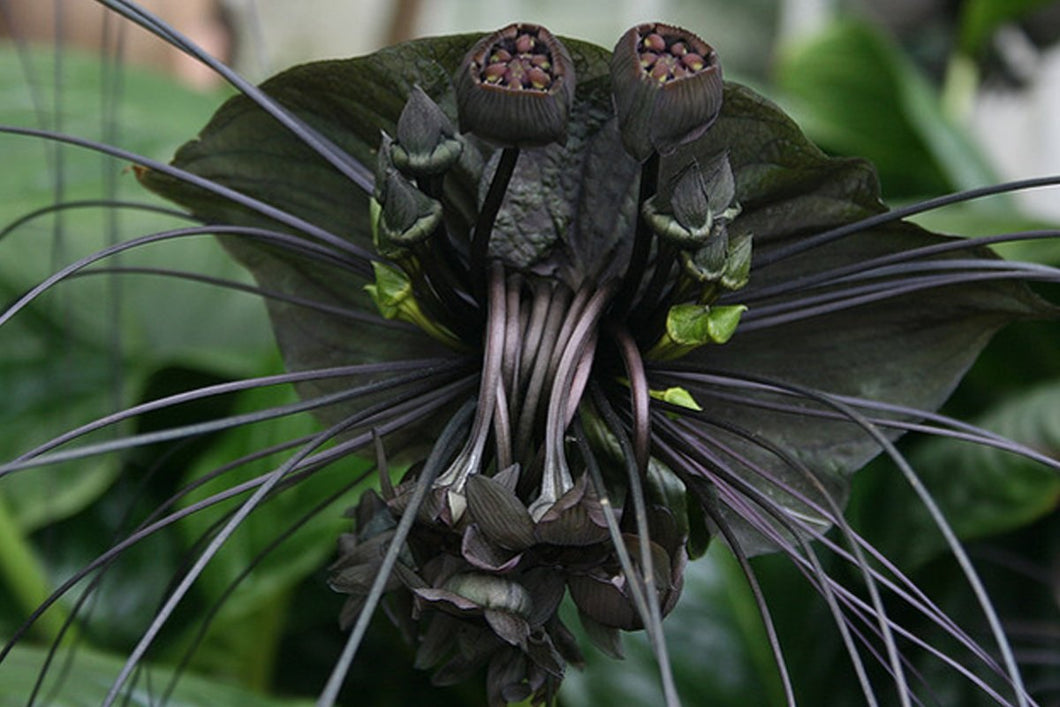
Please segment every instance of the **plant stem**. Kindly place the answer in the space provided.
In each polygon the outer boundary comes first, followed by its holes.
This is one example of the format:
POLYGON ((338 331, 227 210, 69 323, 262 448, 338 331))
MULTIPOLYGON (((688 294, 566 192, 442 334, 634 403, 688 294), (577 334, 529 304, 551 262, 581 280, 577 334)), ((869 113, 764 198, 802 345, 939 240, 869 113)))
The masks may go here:
MULTIPOLYGON (((28 540, 12 514, 2 491, 0 491, 0 576, 27 614, 32 613, 51 595, 51 586, 44 568, 28 540)), ((60 604, 41 615, 34 624, 38 636, 47 640, 53 640, 60 636, 67 617, 66 611, 60 604)))

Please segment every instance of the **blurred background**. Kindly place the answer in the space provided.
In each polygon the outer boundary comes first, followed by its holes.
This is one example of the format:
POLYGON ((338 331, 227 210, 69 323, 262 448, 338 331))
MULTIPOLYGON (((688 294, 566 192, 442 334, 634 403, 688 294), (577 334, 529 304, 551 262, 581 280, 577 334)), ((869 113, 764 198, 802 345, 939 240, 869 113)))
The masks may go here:
MULTIPOLYGON (((256 81, 299 62, 361 54, 419 36, 487 30, 521 19, 609 47, 628 26, 651 18, 684 25, 717 47, 728 78, 747 83, 779 103, 826 152, 871 158, 879 170, 884 198, 894 206, 961 189, 1060 171, 1060 3, 1036 0, 629 0, 605 2, 493 0, 156 0, 142 4, 256 81)), ((194 285, 126 276, 117 280, 85 277, 6 329, 0 349, 0 458, 6 459, 87 419, 168 393, 279 370, 260 301, 194 285)), ((229 92, 210 71, 155 38, 112 20, 89 0, 0 0, 0 123, 47 127, 121 145, 162 161, 196 132, 229 92)), ((207 577, 174 631, 151 656, 160 665, 174 665, 191 638, 179 629, 225 598, 174 699, 178 704, 301 704, 321 686, 344 637, 334 628, 341 598, 327 592, 324 569, 344 524, 337 507, 320 514, 228 597, 224 589, 281 528, 336 488, 326 479, 265 513, 207 577)), ((68 574, 96 555, 136 517, 229 458, 314 429, 312 421, 295 418, 265 432, 249 427, 132 453, 0 478, 0 639, 68 574)), ((1041 705, 1060 705, 1060 483, 1049 472, 979 447, 911 437, 903 445, 981 567, 1041 705)), ((4 137, 0 145, 0 228, 20 224, 0 237, 0 296, 13 298, 76 256, 161 227, 141 214, 50 215, 22 225, 19 218, 63 199, 146 199, 121 162, 4 137)), ((718 544, 690 568, 682 603, 665 624, 678 685, 687 705, 782 705, 780 686, 752 598, 731 556, 718 544)), ((1054 455, 1060 452, 1060 348, 1055 326, 1014 326, 990 346, 946 410, 1054 455)), ((127 558, 101 587, 78 630, 79 660, 67 667, 51 705, 99 704, 92 687, 114 674, 175 571, 217 514, 200 514, 176 533, 127 558)), ((924 513, 882 461, 858 474, 848 514, 864 534, 978 637, 985 640, 985 625, 924 513)), ((756 559, 803 705, 858 704, 857 684, 822 602, 782 557, 756 559)), ((412 651, 382 618, 350 680, 349 705, 481 704, 480 684, 434 691, 426 674, 411 670, 412 651)), ((591 652, 585 671, 571 670, 561 697, 562 705, 657 705, 657 674, 642 636, 629 636, 624 663, 591 652)), ((1057 226, 1060 206, 1055 189, 997 197, 923 216, 920 221, 935 230, 972 235, 1057 226)), ((259 392, 135 420, 134 431, 148 431, 291 401, 290 392, 259 392)), ((158 265, 246 281, 216 246, 205 242, 152 256, 129 253, 122 265, 158 265)), ((23 704, 45 653, 29 645, 0 665, 0 707, 23 704)), ((919 665, 945 705, 982 703, 954 674, 919 665)), ((1055 240, 1002 248, 1011 257, 1060 265, 1060 244, 1055 240)), ((46 616, 33 639, 43 647, 73 607, 67 601, 46 616)), ((914 616, 898 617, 925 632, 914 616)))

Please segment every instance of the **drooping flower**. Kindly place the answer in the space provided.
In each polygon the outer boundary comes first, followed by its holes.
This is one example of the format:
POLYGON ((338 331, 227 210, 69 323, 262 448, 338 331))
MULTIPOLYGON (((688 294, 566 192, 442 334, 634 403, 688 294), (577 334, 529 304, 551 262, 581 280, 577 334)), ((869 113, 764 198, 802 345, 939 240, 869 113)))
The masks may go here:
MULTIPOLYGON (((340 454, 364 452, 378 439, 387 455, 411 464, 400 483, 362 496, 332 569, 331 588, 350 596, 340 619, 356 638, 385 591, 404 612, 396 618, 418 642, 416 662, 447 684, 485 667, 490 702, 550 699, 580 651, 557 609, 568 592, 588 635, 604 652, 619 653, 619 631, 646 628, 665 666, 660 621, 679 599, 686 562, 719 535, 740 558, 772 550, 788 553, 832 602, 842 631, 850 624, 906 691, 902 659, 893 647, 896 627, 881 606, 842 591, 815 571, 809 540, 831 543, 873 587, 888 585, 901 597, 908 587, 862 560, 862 546, 840 516, 849 476, 945 398, 992 332, 1009 320, 1046 314, 1050 308, 1016 281, 1026 277, 977 245, 928 233, 884 214, 871 167, 859 161, 830 159, 814 148, 777 108, 741 85, 723 85, 714 50, 686 31, 655 23, 631 29, 613 53, 518 24, 485 38, 455 37, 418 41, 353 61, 295 68, 262 86, 294 124, 283 127, 248 97, 233 98, 174 160, 176 169, 209 179, 206 185, 152 164, 139 178, 207 222, 260 230, 223 236, 225 245, 266 290, 277 341, 293 374, 343 366, 345 373, 299 381, 340 454), (376 167, 374 184, 354 183, 340 168, 349 160, 376 167), (315 149, 306 138, 321 134, 331 141, 315 149), (250 196, 238 201, 215 185, 250 196)), ((1022 689, 1008 668, 986 667, 1022 689)), ((933 606, 912 600, 914 608, 936 618, 933 606)))

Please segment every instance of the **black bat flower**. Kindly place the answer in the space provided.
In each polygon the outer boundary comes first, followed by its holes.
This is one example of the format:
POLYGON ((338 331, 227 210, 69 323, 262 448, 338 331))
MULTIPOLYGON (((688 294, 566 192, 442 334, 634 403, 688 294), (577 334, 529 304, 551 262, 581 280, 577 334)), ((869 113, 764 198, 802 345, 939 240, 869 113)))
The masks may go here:
MULTIPOLYGON (((630 29, 612 52, 522 23, 490 35, 442 37, 402 44, 363 58, 298 66, 227 102, 169 166, 137 159, 140 182, 189 210, 253 275, 266 298, 276 340, 304 402, 327 427, 266 478, 200 557, 205 563, 244 516, 272 491, 354 453, 378 457, 381 489, 362 494, 331 570, 330 587, 349 596, 340 620, 352 635, 320 702, 331 705, 379 602, 416 647, 416 664, 447 685, 486 669, 489 703, 553 700, 569 663, 581 664, 582 652, 559 610, 568 595, 586 634, 606 653, 620 654, 619 632, 645 629, 660 664, 666 701, 679 701, 669 673, 662 619, 679 601, 686 565, 716 539, 727 544, 754 581, 749 556, 784 552, 825 598, 870 703, 880 680, 868 677, 863 655, 874 656, 906 705, 921 701, 930 687, 906 657, 911 650, 934 655, 1001 703, 1029 701, 999 626, 985 650, 849 527, 842 515, 851 476, 879 453, 891 454, 916 488, 917 478, 892 445, 904 431, 942 424, 933 416, 995 331, 1010 321, 1056 315, 1025 283, 1060 279, 1054 270, 1004 262, 976 241, 931 234, 881 206, 874 169, 864 161, 826 157, 778 108, 746 87, 722 81, 717 53, 697 35, 655 22, 630 29), (942 626, 947 645, 919 642, 886 607, 893 602, 942 626), (853 589, 825 573, 816 555, 824 549, 848 564, 861 584, 853 589), (390 482, 387 464, 408 465, 398 484, 390 482)), ((113 698, 157 631, 149 631, 111 692, 113 698)), ((181 584, 158 616, 163 623, 188 587, 181 584)), ((792 695, 778 641, 769 635, 787 692, 792 695)), ((1056 463, 995 438, 991 443, 1056 463)))

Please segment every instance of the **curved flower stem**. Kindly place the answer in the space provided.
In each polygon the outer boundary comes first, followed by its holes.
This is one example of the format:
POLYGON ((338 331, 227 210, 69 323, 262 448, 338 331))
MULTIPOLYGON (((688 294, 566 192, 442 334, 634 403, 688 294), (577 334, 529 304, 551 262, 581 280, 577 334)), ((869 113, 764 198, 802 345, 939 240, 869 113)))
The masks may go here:
MULTIPOLYGON (((876 577, 869 565, 856 535, 843 516, 842 510, 820 481, 805 464, 779 447, 762 440, 754 440, 758 445, 798 471, 811 487, 819 493, 827 508, 822 507, 810 498, 801 494, 791 494, 799 501, 805 503, 819 513, 829 522, 838 526, 847 542, 851 553, 848 557, 861 573, 868 591, 881 636, 885 642, 892 672, 897 684, 901 704, 908 705, 909 692, 889 617, 884 606, 876 577)), ((713 444, 717 449, 749 469, 754 469, 755 465, 743 455, 718 440, 713 440, 713 444)), ((736 434, 742 432, 720 421, 716 426, 736 434)), ((688 422, 678 421, 672 424, 688 431, 688 422)), ((787 492, 787 488, 780 488, 782 492, 787 492)))
MULTIPOLYGON (((568 324, 576 318, 576 322, 562 347, 562 353, 553 378, 548 404, 545 438, 545 456, 541 494, 529 507, 530 514, 536 521, 565 493, 574 486, 564 456, 564 432, 569 422, 568 413, 572 400, 579 400, 583 391, 572 386, 578 372, 584 368, 584 356, 593 356, 591 347, 595 345, 596 326, 603 314, 612 289, 605 286, 595 293, 578 313, 568 318, 568 324)), ((561 333, 560 342, 565 341, 561 333)))
MULTIPOLYGON (((45 569, 38 560, 26 536, 18 526, 5 498, 4 493, 0 492, 0 574, 18 603, 22 604, 29 611, 39 606, 50 591, 45 569)), ((41 637, 52 639, 62 636, 65 623, 66 611, 62 606, 55 611, 44 614, 38 624, 38 632, 41 637)))
POLYGON ((514 171, 519 154, 519 148, 507 147, 502 150, 500 159, 478 217, 473 234, 470 253, 470 270, 472 277, 472 285, 476 290, 482 287, 486 268, 490 238, 495 221, 514 171))
POLYGON ((387 582, 427 493, 446 460, 458 443, 461 432, 465 429, 475 407, 475 401, 469 401, 451 418, 432 449, 408 504, 402 515, 350 636, 317 702, 318 707, 330 707, 334 704, 343 681, 355 656, 376 607, 382 596, 387 582))
POLYGON ((631 407, 633 422, 633 447, 639 473, 644 474, 647 468, 650 451, 650 423, 649 416, 650 394, 643 361, 638 348, 627 328, 623 326, 613 326, 611 332, 618 346, 630 384, 631 394, 631 407))
POLYGON ((724 462, 700 443, 681 434, 670 421, 658 414, 656 430, 660 433, 654 441, 664 461, 681 476, 687 488, 698 496, 704 509, 725 502, 772 541, 803 569, 808 581, 818 588, 825 601, 853 667, 867 705, 873 707, 878 704, 861 657, 833 586, 811 545, 799 537, 797 529, 781 511, 770 504, 767 497, 728 468, 724 462), (752 504, 757 505, 792 537, 797 539, 806 556, 800 555, 781 532, 762 517, 752 504), (686 450, 692 450, 711 468, 728 473, 723 476, 703 476, 701 463, 689 463, 686 450), (728 498, 717 498, 724 493, 728 498), (703 489, 709 483, 709 491, 703 489))
MULTIPOLYGON (((512 391, 513 397, 518 383, 522 349, 520 339, 525 329, 525 321, 526 315, 522 307, 522 291, 524 279, 520 273, 516 272, 509 276, 506 283, 507 291, 506 307, 505 334, 502 362, 502 383, 507 391, 512 391)), ((509 404, 514 404, 514 400, 509 399, 509 404)))
POLYGON ((517 432, 517 453, 520 458, 526 458, 530 451, 530 445, 534 425, 538 417, 538 404, 548 379, 549 364, 552 354, 556 348, 565 315, 570 316, 577 307, 576 303, 570 304, 570 291, 563 285, 550 290, 550 302, 542 324, 542 331, 538 337, 538 345, 529 360, 523 358, 528 364, 533 363, 523 400, 517 432))
POLYGON ((810 391, 800 391, 838 410, 855 422, 882 447, 899 469, 923 504, 941 533, 968 581, 983 611, 999 649, 1014 690, 1017 703, 1020 707, 1028 707, 1027 691, 1023 683, 1021 674, 1002 626, 979 577, 959 540, 934 500, 906 459, 878 428, 853 408, 826 395, 817 394, 810 391))
POLYGON ((497 260, 490 265, 488 317, 482 375, 477 408, 471 432, 464 448, 450 467, 437 481, 437 486, 451 487, 452 492, 461 494, 468 476, 479 471, 482 465, 483 453, 493 418, 498 405, 497 393, 502 383, 502 369, 506 320, 506 296, 503 265, 497 260))
POLYGON ((710 506, 705 506, 704 511, 722 534, 730 550, 746 580, 762 622, 773 659, 779 673, 786 704, 790 707, 795 707, 796 701, 791 679, 772 615, 758 579, 746 553, 741 546, 735 533, 723 516, 710 506))

